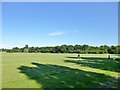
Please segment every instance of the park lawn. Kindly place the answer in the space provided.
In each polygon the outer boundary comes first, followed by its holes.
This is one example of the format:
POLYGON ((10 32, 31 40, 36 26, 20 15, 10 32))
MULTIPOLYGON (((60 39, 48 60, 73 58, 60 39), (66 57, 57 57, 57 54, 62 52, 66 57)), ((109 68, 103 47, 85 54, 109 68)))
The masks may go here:
MULTIPOLYGON (((93 88, 98 87, 102 88, 112 86, 110 87, 117 88, 118 88, 118 86, 117 82, 114 83, 111 85, 108 84, 113 80, 115 80, 117 81, 119 68, 118 67, 119 63, 118 61, 110 60, 107 59, 107 54, 81 54, 82 58, 80 59, 77 58, 77 54, 53 54, 31 53, 3 53, 2 56, 2 88, 48 88, 93 88)), ((111 55, 112 59, 113 58, 119 57, 116 55, 111 55)))

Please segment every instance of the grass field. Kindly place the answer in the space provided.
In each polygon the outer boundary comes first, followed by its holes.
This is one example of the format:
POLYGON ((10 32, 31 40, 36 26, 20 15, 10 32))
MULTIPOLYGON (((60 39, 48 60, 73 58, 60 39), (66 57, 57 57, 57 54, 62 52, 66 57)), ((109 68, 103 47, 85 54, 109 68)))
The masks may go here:
MULTIPOLYGON (((3 69, 2 78, 2 87, 5 88, 51 88, 96 88, 105 88, 109 87, 116 88, 118 87, 118 80, 117 82, 119 68, 118 67, 119 62, 118 61, 110 60, 107 59, 107 54, 82 54, 82 58, 80 59, 77 58, 77 54, 49 54, 23 53, 3 53, 2 56, 2 71, 3 69)), ((112 58, 119 57, 116 55, 111 55, 112 58)))

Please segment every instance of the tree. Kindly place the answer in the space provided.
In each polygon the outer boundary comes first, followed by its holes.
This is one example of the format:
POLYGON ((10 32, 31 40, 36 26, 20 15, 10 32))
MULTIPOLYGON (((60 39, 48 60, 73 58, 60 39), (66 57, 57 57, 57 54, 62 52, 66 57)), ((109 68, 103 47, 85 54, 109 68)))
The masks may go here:
POLYGON ((115 46, 111 46, 103 45, 99 47, 97 46, 90 46, 85 44, 83 45, 74 45, 76 46, 70 45, 64 45, 52 47, 28 47, 28 45, 26 45, 22 48, 15 47, 11 49, 2 49, 2 50, 10 53, 13 52, 22 52, 29 53, 27 52, 31 53, 35 53, 33 52, 38 53, 76 53, 87 54, 85 53, 92 54, 102 54, 106 53, 115 54, 120 54, 120 45, 115 46))
POLYGON ((28 53, 29 49, 28 45, 25 45, 24 50, 25 53, 28 53))
POLYGON ((66 49, 67 51, 67 53, 73 53, 74 51, 74 46, 72 45, 68 45, 66 49))
POLYGON ((26 43, 25 48, 28 48, 28 45, 26 43))
POLYGON ((19 48, 17 47, 15 47, 11 50, 14 52, 19 52, 19 48))

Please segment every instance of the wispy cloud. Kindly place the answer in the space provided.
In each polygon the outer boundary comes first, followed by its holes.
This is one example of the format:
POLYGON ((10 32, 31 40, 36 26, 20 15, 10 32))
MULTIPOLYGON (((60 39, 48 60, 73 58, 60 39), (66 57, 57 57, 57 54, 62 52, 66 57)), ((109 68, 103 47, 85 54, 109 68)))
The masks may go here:
POLYGON ((64 34, 64 32, 52 32, 47 35, 49 36, 59 36, 64 34))

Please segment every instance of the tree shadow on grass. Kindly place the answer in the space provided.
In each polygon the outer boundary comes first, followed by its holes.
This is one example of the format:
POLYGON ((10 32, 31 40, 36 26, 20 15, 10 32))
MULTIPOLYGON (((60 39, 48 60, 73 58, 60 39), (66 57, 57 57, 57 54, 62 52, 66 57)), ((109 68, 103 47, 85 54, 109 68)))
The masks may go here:
POLYGON ((86 71, 78 70, 79 69, 74 69, 67 67, 55 65, 47 64, 33 63, 32 64, 37 66, 35 67, 22 66, 18 68, 20 71, 20 73, 24 73, 26 75, 31 79, 35 80, 37 83, 42 84, 44 89, 47 88, 90 88, 105 87, 106 85, 105 81, 109 80, 110 79, 115 79, 109 76, 103 75, 105 74, 100 74, 86 71))
POLYGON ((103 70, 107 70, 111 71, 118 72, 120 71, 119 64, 119 62, 111 59, 109 61, 107 58, 103 58, 91 57, 82 57, 81 60, 75 60, 76 57, 68 57, 66 58, 71 58, 74 60, 65 60, 65 62, 73 63, 78 64, 80 64, 82 66, 88 66, 94 68, 102 69, 103 70))
MULTIPOLYGON (((99 60, 97 61, 101 60, 99 61, 104 60, 108 60, 108 58, 104 58, 100 57, 102 58, 98 57, 81 57, 81 59, 85 59, 94 60, 99 60)), ((70 56, 65 58, 77 59, 79 58, 74 56, 70 56)))

